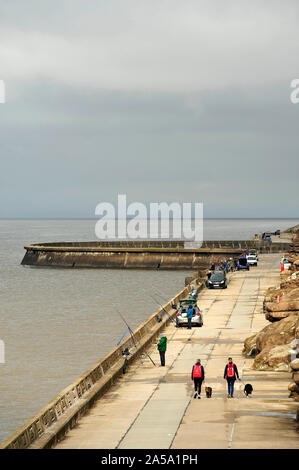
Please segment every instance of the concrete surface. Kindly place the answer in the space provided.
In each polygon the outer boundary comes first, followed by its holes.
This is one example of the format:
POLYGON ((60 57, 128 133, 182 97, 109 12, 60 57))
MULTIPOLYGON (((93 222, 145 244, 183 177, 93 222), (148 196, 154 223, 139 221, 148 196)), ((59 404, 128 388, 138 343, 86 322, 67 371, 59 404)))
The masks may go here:
POLYGON ((187 243, 180 246, 172 242, 161 242, 149 242, 136 241, 118 242, 109 242, 105 246, 104 242, 63 242, 25 245, 26 252, 21 265, 73 268, 89 268, 142 269, 193 270, 204 269, 211 265, 212 257, 219 260, 224 258, 237 257, 245 250, 255 248, 261 253, 284 252, 288 250, 290 240, 285 243, 268 243, 261 240, 220 240, 216 241, 204 241, 201 248, 191 246, 187 243))
MULTIPOLYGON (((290 380, 290 373, 258 371, 250 369, 253 360, 242 357, 243 342, 246 337, 261 329, 268 323, 262 312, 263 292, 279 280, 279 266, 280 254, 260 255, 259 267, 251 267, 249 272, 236 272, 231 275, 227 290, 205 290, 200 293, 198 304, 204 312, 204 327, 190 330, 183 328, 176 329, 172 324, 167 328, 168 346, 166 357, 166 367, 154 366, 146 359, 131 366, 128 372, 109 390, 56 448, 117 448, 121 449, 152 448, 162 449, 171 448, 299 448, 299 438, 295 416, 298 405, 289 398, 287 387, 290 380), (193 399, 193 384, 190 378, 193 362, 200 357, 206 373, 206 384, 213 388, 212 399, 207 399, 203 392, 201 400, 193 399), (232 356, 238 367, 242 382, 236 382, 234 399, 228 399, 223 373, 228 356, 232 356), (242 389, 247 381, 253 385, 254 390, 252 398, 246 398, 242 389)), ((153 360, 159 365, 158 351, 153 347, 148 351, 153 360)))

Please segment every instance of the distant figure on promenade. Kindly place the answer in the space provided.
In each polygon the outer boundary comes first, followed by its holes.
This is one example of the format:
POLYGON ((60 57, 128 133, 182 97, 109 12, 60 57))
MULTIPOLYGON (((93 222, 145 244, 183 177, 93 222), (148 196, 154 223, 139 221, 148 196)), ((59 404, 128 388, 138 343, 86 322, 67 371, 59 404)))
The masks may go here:
POLYGON ((165 355, 167 347, 167 338, 164 333, 160 334, 160 340, 157 347, 160 355, 161 366, 165 366, 165 355))
POLYGON ((228 398, 233 398, 234 390, 234 384, 236 379, 240 380, 237 367, 233 362, 231 357, 229 357, 228 360, 228 364, 226 364, 224 372, 224 377, 227 381, 228 387, 228 398))
POLYGON ((191 329, 192 327, 192 325, 191 324, 194 310, 192 305, 189 305, 187 313, 188 325, 188 329, 191 329))
POLYGON ((223 262, 225 262, 221 259, 218 265, 217 269, 219 270, 223 270, 224 269, 223 266, 223 262))
POLYGON ((227 274, 228 271, 228 264, 226 260, 225 259, 222 263, 223 269, 227 274))
POLYGON ((229 258, 228 263, 228 272, 233 272, 234 268, 234 263, 232 258, 229 258))
POLYGON ((196 363, 193 366, 191 374, 191 380, 193 380, 195 393, 194 394, 194 398, 198 397, 199 400, 200 398, 202 382, 204 381, 204 368, 201 364, 201 360, 197 359, 196 363))
POLYGON ((197 300, 198 294, 196 289, 194 288, 191 293, 189 299, 196 300, 197 300))

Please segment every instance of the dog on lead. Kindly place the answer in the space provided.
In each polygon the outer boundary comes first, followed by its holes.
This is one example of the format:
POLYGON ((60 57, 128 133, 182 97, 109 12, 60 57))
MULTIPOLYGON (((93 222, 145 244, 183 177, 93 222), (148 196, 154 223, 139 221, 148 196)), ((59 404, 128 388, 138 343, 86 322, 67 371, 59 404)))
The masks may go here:
POLYGON ((253 388, 251 384, 246 384, 244 388, 244 395, 245 393, 246 397, 250 397, 248 396, 251 395, 253 391, 253 388))
POLYGON ((207 387, 206 385, 205 390, 206 396, 207 398, 211 398, 212 396, 212 387, 207 387))

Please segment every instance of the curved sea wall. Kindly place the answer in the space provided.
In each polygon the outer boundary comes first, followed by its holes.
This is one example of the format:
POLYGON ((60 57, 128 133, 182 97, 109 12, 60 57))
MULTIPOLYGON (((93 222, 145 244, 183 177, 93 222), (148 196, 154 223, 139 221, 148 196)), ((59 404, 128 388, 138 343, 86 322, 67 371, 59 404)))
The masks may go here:
POLYGON ((22 261, 22 265, 70 268, 100 268, 133 269, 170 269, 195 270, 205 268, 211 263, 212 258, 216 260, 224 258, 237 257, 245 250, 255 247, 260 253, 279 252, 288 249, 289 243, 276 243, 270 244, 265 242, 250 240, 240 241, 205 241, 200 249, 190 248, 184 248, 184 242, 67 242, 34 244, 25 246, 26 253, 22 261))

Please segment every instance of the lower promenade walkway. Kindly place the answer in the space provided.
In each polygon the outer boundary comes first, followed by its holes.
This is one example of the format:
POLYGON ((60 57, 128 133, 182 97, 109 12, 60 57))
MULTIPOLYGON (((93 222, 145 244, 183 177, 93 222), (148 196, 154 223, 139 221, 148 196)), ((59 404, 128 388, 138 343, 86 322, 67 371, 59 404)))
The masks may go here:
MULTIPOLYGON (((55 448, 133 449, 140 448, 173 449, 236 448, 299 448, 299 435, 296 429, 295 415, 297 404, 288 398, 288 385, 290 381, 290 374, 286 372, 255 371, 250 368, 253 360, 242 357, 243 342, 245 338, 269 324, 262 313, 263 292, 279 281, 279 254, 260 255, 259 267, 251 267, 249 272, 236 272, 231 275, 227 290, 205 290, 200 293, 198 303, 204 314, 204 327, 191 329, 175 328, 172 324, 165 329, 168 340, 168 347, 166 355, 166 367, 153 366, 147 358, 142 366, 138 360, 79 422, 55 448), (202 400, 193 399, 193 384, 191 380, 192 364, 199 357, 205 367, 206 385, 213 387, 213 396, 208 400, 202 392, 202 400), (235 399, 227 399, 226 383, 223 379, 224 367, 230 355, 238 367, 242 382, 235 382, 235 399), (253 385, 254 390, 252 398, 246 398, 242 389, 247 381, 253 385)), ((155 362, 159 364, 157 348, 153 346, 148 352, 155 362)))

